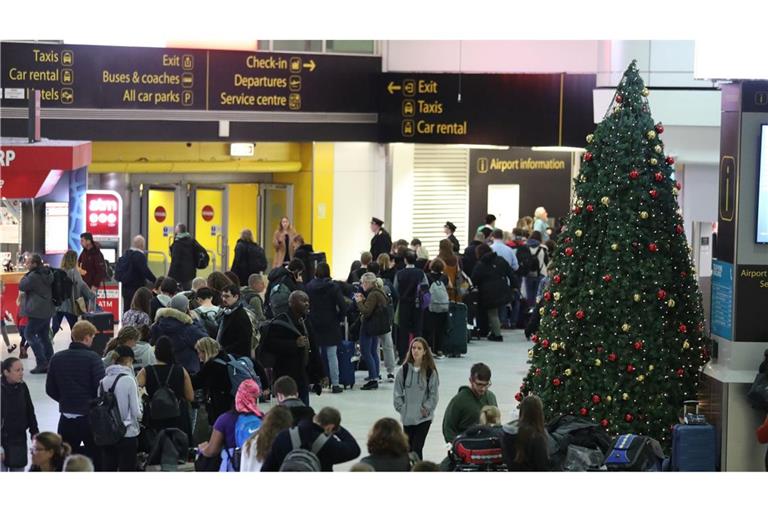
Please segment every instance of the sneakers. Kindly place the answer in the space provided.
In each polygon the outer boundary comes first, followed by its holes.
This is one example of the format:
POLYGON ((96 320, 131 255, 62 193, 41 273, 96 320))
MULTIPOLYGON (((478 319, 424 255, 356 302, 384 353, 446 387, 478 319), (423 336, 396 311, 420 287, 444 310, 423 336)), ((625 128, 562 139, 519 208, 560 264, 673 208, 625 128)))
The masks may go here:
POLYGON ((332 386, 332 391, 330 391, 334 394, 342 393, 343 392, 343 388, 339 386, 332 386))
POLYGON ((388 374, 387 375, 387 379, 389 383, 394 382, 395 378, 395 375, 391 373, 390 373, 388 374))
POLYGON ((503 336, 488 335, 487 339, 488 341, 501 342, 503 341, 503 336))
POLYGON ((46 374, 48 370, 48 369, 47 365, 43 366, 37 366, 29 372, 32 374, 46 374))
POLYGON ((16 350, 17 346, 16 344, 13 344, 8 347, 7 348, 9 354, 14 352, 16 350))
POLYGON ((371 390, 378 389, 379 385, 377 380, 371 380, 361 387, 362 390, 371 390))
POLYGON ((22 346, 20 347, 20 351, 19 358, 22 359, 27 359, 28 357, 28 349, 26 346, 22 346))

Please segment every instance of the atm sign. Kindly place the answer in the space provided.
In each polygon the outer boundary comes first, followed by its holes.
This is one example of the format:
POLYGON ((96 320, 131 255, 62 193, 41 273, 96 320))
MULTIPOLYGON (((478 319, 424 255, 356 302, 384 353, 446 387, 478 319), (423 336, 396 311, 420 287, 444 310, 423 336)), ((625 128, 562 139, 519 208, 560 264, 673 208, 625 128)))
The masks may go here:
POLYGON ((120 197, 113 193, 107 192, 87 192, 86 197, 86 230, 101 239, 110 238, 118 238, 120 235, 120 225, 122 214, 122 206, 120 197))

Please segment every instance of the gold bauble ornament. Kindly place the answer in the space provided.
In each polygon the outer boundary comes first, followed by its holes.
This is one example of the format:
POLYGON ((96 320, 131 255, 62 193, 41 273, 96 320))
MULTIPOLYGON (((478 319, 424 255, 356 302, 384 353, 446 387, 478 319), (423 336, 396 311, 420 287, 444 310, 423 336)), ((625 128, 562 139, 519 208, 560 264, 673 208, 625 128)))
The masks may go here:
POLYGON ((577 229, 575 232, 575 236, 577 237, 581 237, 583 235, 583 231, 581 229, 577 229))
POLYGON ((643 88, 641 92, 641 95, 644 97, 648 97, 650 93, 649 89, 647 88, 643 88))
POLYGON ((555 291, 554 296, 555 301, 557 301, 559 300, 561 296, 560 292, 556 292, 555 291))
POLYGON ((672 191, 673 196, 678 196, 679 194, 679 192, 677 188, 673 188, 672 191))
POLYGON ((579 180, 582 184, 583 183, 587 182, 587 178, 586 175, 582 174, 581 176, 580 174, 579 180))
POLYGON ((652 140, 656 138, 656 132, 653 130, 649 130, 646 135, 649 140, 652 140))
POLYGON ((587 143, 591 143, 594 139, 594 135, 590 133, 590 134, 587 135, 586 138, 587 143))
POLYGON ((628 324, 626 323, 621 326, 623 332, 628 332, 630 330, 631 326, 628 324))
POLYGON ((675 299, 669 299, 669 302, 668 300, 667 304, 669 308, 674 308, 676 304, 674 300, 675 299))
POLYGON ((572 374, 572 370, 569 368, 564 371, 564 375, 570 377, 572 374))
POLYGON ((588 293, 589 293, 590 296, 593 296, 594 294, 594 290, 592 289, 590 289, 588 293))
POLYGON ((605 397, 605 401, 608 403, 612 402, 612 396, 609 395, 605 397))
POLYGON ((690 344, 687 340, 685 341, 684 341, 682 346, 683 346, 684 349, 688 349, 690 348, 690 344))
POLYGON ((604 206, 608 206, 610 202, 610 198, 607 196, 605 196, 601 198, 601 202, 604 206))
POLYGON ((566 344, 565 342, 561 342, 559 346, 560 350, 565 350, 566 348, 566 344))
POLYGON ((644 220, 648 218, 649 216, 648 212, 646 211, 641 211, 640 214, 640 218, 644 220))
POLYGON ((643 375, 638 375, 636 379, 639 382, 643 382, 645 380, 645 376, 643 375))
POLYGON ((551 344, 550 349, 553 351, 557 351, 559 347, 557 342, 551 344))
POLYGON ((633 298, 635 302, 640 302, 641 300, 641 295, 637 293, 633 295, 633 298))
POLYGON ((649 365, 648 370, 650 372, 654 370, 654 366, 653 365, 649 365))
POLYGON ((533 350, 528 350, 528 357, 530 358, 534 357, 532 356, 534 355, 533 350))
POLYGON ((611 243, 611 248, 613 251, 617 251, 619 249, 619 245, 617 243, 613 243, 612 245, 611 243))
POLYGON ((661 153, 662 151, 662 146, 660 145, 655 145, 654 147, 654 151, 657 153, 661 153))
POLYGON ((627 393, 623 393, 622 395, 622 399, 625 401, 629 399, 629 395, 627 393))
POLYGON ((579 207, 583 207, 584 205, 584 200, 582 199, 578 199, 576 202, 577 206, 579 207))
POLYGON ((651 158, 649 161, 650 164, 653 165, 657 165, 658 161, 656 158, 651 158))
POLYGON ((601 367, 602 361, 600 359, 596 359, 594 362, 594 365, 599 367, 600 365, 601 367))

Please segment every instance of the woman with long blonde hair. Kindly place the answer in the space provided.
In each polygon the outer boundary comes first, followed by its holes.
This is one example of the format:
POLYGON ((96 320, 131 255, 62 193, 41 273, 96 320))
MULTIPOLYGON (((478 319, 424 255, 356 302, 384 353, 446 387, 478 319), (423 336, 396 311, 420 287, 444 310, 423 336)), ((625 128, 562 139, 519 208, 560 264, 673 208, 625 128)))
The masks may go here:
POLYGON ((77 252, 70 250, 64 254, 61 264, 61 269, 64 270, 69 278, 73 283, 72 292, 72 296, 65 299, 60 306, 57 307, 52 323, 52 331, 54 335, 60 330, 61 322, 65 317, 71 329, 78 319, 78 316, 86 312, 80 307, 91 303, 96 297, 92 290, 85 283, 77 267, 77 252))
POLYGON ((297 234, 290 221, 287 217, 282 217, 278 227, 274 233, 272 242, 275 252, 273 263, 273 268, 277 268, 291 261, 294 251, 294 240, 297 234))

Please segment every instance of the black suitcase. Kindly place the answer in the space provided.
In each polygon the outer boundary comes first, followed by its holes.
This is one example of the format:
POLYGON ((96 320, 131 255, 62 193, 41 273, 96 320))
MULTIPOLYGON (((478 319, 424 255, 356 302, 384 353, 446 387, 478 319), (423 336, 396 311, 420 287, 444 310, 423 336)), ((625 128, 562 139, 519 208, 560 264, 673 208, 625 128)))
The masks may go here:
POLYGON ((663 459, 663 454, 660 446, 658 442, 652 438, 645 436, 630 434, 626 434, 616 438, 604 462, 609 471, 660 471, 663 459))
POLYGON ((108 342, 114 335, 114 319, 112 313, 108 312, 94 312, 92 313, 84 313, 80 319, 88 321, 96 327, 97 333, 90 348, 103 357, 105 348, 108 342))

